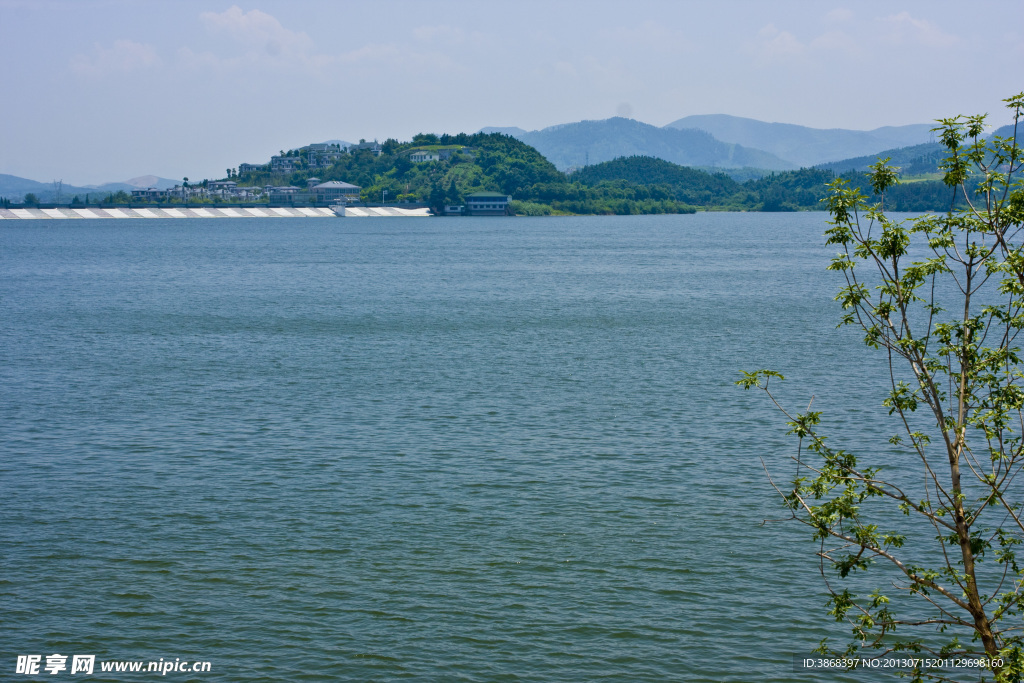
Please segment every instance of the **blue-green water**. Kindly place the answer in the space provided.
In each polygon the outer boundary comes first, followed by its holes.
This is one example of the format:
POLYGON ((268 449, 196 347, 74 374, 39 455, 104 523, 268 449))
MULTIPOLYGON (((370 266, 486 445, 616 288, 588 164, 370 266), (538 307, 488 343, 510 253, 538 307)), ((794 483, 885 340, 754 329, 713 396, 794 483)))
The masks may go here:
POLYGON ((865 414, 881 400, 869 381, 878 369, 849 334, 836 332, 835 277, 827 271, 823 213, 535 219, 68 221, 8 221, 0 227, 0 679, 14 678, 16 654, 96 654, 97 660, 178 658, 213 662, 208 675, 168 674, 167 679, 251 681, 742 681, 837 680, 793 671, 791 658, 846 630, 829 623, 811 542, 800 529, 761 521, 782 515, 758 458, 779 464, 791 452, 782 421, 762 397, 733 386, 739 370, 771 366, 793 376, 788 396, 865 414))

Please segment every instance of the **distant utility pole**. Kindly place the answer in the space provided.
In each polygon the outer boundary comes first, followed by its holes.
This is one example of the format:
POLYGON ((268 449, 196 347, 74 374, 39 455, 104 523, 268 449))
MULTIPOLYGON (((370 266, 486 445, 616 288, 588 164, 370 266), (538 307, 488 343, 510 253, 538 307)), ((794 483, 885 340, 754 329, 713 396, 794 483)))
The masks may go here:
POLYGON ((53 180, 52 182, 54 190, 55 198, 55 203, 60 204, 62 201, 62 180, 53 180))

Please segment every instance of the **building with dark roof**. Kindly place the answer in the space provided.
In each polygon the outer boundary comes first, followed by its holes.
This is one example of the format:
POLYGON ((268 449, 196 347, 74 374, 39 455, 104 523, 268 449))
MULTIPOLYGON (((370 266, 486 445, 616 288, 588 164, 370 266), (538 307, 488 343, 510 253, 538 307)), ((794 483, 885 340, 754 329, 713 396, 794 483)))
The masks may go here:
POLYGON ((328 181, 313 186, 310 191, 317 196, 317 201, 324 202, 333 202, 343 199, 347 201, 358 201, 360 197, 361 188, 355 185, 339 181, 328 181))
POLYGON ((473 216, 500 216, 509 214, 509 204, 511 200, 510 196, 501 193, 493 192, 478 192, 465 196, 465 207, 466 215, 473 216))
POLYGON ((278 173, 290 172, 299 167, 299 159, 295 157, 281 156, 276 155, 271 157, 271 170, 278 173))

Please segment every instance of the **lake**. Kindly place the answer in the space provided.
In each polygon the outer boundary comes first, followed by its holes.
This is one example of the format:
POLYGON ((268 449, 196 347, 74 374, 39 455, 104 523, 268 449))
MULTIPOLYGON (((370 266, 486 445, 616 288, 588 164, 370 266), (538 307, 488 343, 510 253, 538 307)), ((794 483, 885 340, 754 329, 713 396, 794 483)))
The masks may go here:
MULTIPOLYGON (((823 214, 703 213, 689 216, 411 219, 291 219, 7 221, 0 228, 0 484, 5 494, 0 525, 0 664, 10 676, 18 655, 91 654, 105 660, 210 661, 209 674, 168 673, 168 681, 718 681, 869 680, 793 670, 793 655, 807 656, 825 635, 842 642, 849 630, 828 618, 813 542, 802 528, 768 520, 785 516, 760 461, 786 475, 794 444, 765 396, 735 387, 740 369, 774 368, 789 376, 783 398, 803 407, 812 394, 839 436, 856 446, 884 443, 888 429, 861 424, 883 414, 884 368, 839 321, 823 214)), ((123 680, 131 675, 100 673, 94 680, 123 680)))

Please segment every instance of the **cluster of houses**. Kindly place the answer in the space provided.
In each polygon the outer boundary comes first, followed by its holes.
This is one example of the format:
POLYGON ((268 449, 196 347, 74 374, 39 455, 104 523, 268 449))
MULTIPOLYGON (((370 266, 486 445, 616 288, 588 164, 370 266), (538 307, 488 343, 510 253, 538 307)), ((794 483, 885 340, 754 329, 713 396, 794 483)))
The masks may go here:
MULTIPOLYGON (((241 186, 234 180, 207 181, 200 185, 177 185, 169 190, 152 187, 131 191, 133 201, 154 202, 202 200, 226 201, 249 201, 269 199, 270 203, 331 203, 343 200, 350 202, 359 201, 360 187, 351 184, 337 181, 322 182, 316 178, 309 178, 306 182, 306 187, 286 186, 268 186, 259 187, 241 186)), ((337 162, 343 155, 364 149, 377 156, 383 154, 379 142, 363 142, 346 147, 331 143, 321 143, 311 144, 285 154, 272 156, 270 162, 265 164, 240 163, 237 170, 238 175, 267 171, 285 174, 301 169, 328 168, 337 162)))
POLYGON ((367 150, 376 156, 380 156, 383 151, 379 143, 375 142, 363 142, 346 147, 331 143, 319 143, 311 144, 293 151, 286 154, 272 156, 270 162, 265 164, 257 164, 243 163, 238 166, 238 174, 244 174, 269 170, 276 173, 289 173, 300 168, 314 169, 330 167, 346 154, 361 150, 367 150))
MULTIPOLYGON (((238 173, 242 175, 255 172, 289 173, 301 169, 329 168, 345 155, 360 151, 367 151, 376 156, 381 156, 383 150, 379 142, 362 142, 345 147, 331 143, 322 143, 310 144, 285 154, 272 156, 269 163, 261 164, 241 163, 238 167, 238 173)), ((414 164, 449 159, 455 150, 450 148, 413 151, 408 157, 414 164)))
POLYGON ((340 181, 332 181, 322 182, 317 178, 309 178, 306 182, 306 189, 295 186, 265 186, 264 191, 269 197, 270 203, 301 203, 314 202, 325 203, 358 202, 360 198, 361 187, 340 181))
MULTIPOLYGON (((207 200, 226 202, 267 201, 271 204, 337 204, 354 203, 360 200, 361 187, 349 183, 338 181, 321 182, 319 178, 307 178, 305 187, 268 185, 261 187, 241 186, 234 180, 207 181, 194 185, 182 184, 169 189, 146 188, 132 191, 132 201, 153 202, 207 200)), ((329 143, 311 144, 285 154, 273 156, 268 164, 239 164, 237 171, 238 175, 269 171, 283 174, 295 171, 330 167, 339 161, 343 155, 363 150, 380 157, 382 149, 378 142, 361 142, 347 147, 329 143)), ((508 215, 511 197, 494 192, 479 192, 465 196, 465 204, 444 207, 444 215, 508 215)), ((448 159, 456 150, 452 148, 428 149, 410 152, 409 159, 415 163, 425 163, 448 159)))
POLYGON ((132 201, 155 202, 164 202, 174 199, 183 201, 211 199, 225 201, 243 201, 257 199, 262 193, 261 188, 249 187, 240 187, 233 181, 207 181, 205 185, 177 185, 168 189, 160 189, 153 187, 131 190, 132 201))
POLYGON ((254 187, 240 186, 234 181, 207 181, 205 185, 184 186, 180 185, 164 190, 153 187, 132 191, 132 200, 146 202, 163 202, 175 199, 186 202, 192 200, 237 201, 250 201, 267 199, 272 203, 320 203, 355 202, 359 201, 361 187, 338 181, 321 182, 319 178, 308 178, 305 188, 294 186, 274 186, 254 187))

